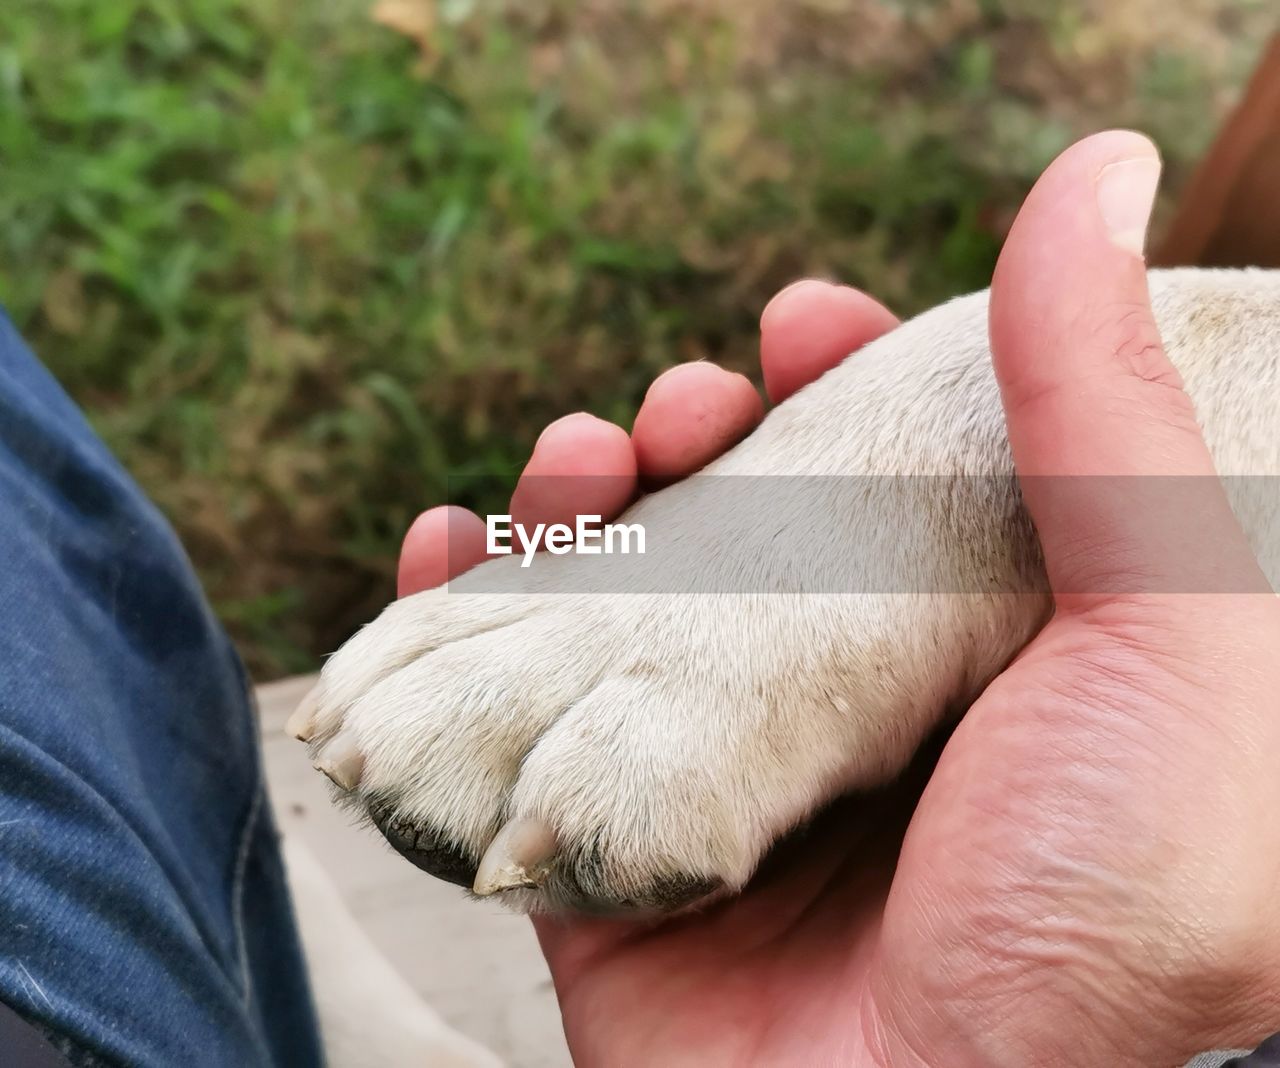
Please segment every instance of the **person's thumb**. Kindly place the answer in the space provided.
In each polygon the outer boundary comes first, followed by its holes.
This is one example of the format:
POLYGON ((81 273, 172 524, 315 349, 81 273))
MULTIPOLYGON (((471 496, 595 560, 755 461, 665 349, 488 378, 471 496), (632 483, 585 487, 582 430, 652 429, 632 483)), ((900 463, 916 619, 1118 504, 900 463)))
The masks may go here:
POLYGON ((1180 377, 1165 353, 1149 300, 1143 246, 1160 173, 1159 155, 1149 139, 1129 131, 1111 131, 1086 138, 1059 155, 1032 189, 1011 230, 994 274, 990 299, 990 339, 1015 463, 1026 503, 1038 531, 1059 608, 1137 592, 1235 592, 1266 585, 1228 504, 1180 377))

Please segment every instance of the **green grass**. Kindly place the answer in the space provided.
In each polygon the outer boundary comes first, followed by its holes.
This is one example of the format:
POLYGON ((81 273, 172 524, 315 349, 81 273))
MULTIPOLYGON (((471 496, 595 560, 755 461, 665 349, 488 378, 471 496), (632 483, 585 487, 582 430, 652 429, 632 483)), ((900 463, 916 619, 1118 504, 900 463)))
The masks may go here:
POLYGON ((351 0, 9 0, 0 30, 0 301, 178 528, 217 607, 260 677, 310 667, 389 596, 397 541, 417 510, 444 499, 450 475, 469 475, 462 504, 497 504, 543 423, 577 407, 627 423, 654 372, 681 359, 708 358, 751 369, 758 311, 773 290, 804 272, 853 280, 907 313, 986 282, 1004 226, 1037 170, 1076 135, 1107 124, 1140 125, 1161 140, 1175 187, 1220 120, 1262 37, 1266 0, 1195 4, 1196 13, 1142 27, 1079 18, 1079 4, 798 2, 792 6, 755 3, 424 3, 437 16, 426 53, 351 0))

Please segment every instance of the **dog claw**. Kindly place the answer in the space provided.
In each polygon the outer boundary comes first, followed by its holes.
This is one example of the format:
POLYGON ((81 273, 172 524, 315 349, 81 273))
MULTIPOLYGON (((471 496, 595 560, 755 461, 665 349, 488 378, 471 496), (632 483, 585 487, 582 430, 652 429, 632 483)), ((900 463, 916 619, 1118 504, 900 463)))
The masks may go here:
POLYGON ((303 742, 309 742, 314 735, 316 726, 317 701, 319 686, 318 683, 309 690, 289 717, 285 726, 286 733, 303 742))
POLYGON ((323 749, 314 765, 315 769, 326 775, 334 784, 347 791, 355 789, 359 784, 363 773, 365 761, 353 738, 345 734, 340 734, 323 749))
POLYGON ((472 888, 474 894, 482 897, 517 888, 537 888, 545 876, 558 847, 555 835, 549 825, 538 819, 524 818, 508 822, 496 835, 480 862, 472 888))

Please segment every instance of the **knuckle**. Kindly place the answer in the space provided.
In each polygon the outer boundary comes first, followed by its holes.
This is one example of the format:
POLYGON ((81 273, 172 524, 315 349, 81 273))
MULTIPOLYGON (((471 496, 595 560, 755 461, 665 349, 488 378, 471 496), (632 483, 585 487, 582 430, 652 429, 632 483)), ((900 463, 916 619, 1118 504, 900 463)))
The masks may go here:
POLYGON ((1116 320, 1102 328, 1108 332, 1114 357, 1132 374, 1146 381, 1182 388, 1181 378, 1168 360, 1157 328, 1147 307, 1129 306, 1124 309, 1116 320))
POLYGON ((1189 430, 1198 428, 1192 401, 1186 392, 1182 377, 1168 358, 1157 326, 1147 304, 1126 303, 1113 310, 1113 314, 1105 315, 1095 330, 1095 339, 1099 347, 1110 355, 1114 366, 1120 373, 1153 389, 1153 408, 1160 413, 1160 418, 1171 425, 1189 430))

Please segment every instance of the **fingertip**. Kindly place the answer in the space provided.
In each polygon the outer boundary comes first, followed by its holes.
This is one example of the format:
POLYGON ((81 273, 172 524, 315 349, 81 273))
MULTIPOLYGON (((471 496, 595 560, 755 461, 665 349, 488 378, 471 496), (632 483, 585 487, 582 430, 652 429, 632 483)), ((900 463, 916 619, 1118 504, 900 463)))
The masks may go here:
POLYGON ((620 426, 586 412, 575 412, 553 421, 540 433, 527 467, 550 468, 566 471, 588 470, 592 473, 623 474, 632 466, 634 461, 627 432, 620 426))
POLYGON ((814 279, 803 279, 783 289, 766 306, 761 315, 761 362, 766 391, 773 402, 778 403, 844 360, 848 355, 898 326, 898 319, 882 304, 855 288, 814 279))
MULTIPOLYGON (((990 293, 989 328, 994 367, 1005 404, 1011 437, 1024 474, 1061 465, 1066 429, 1048 416, 1064 420, 1098 418, 1104 398, 1134 406, 1134 393, 1148 377, 1176 381, 1176 373, 1165 357, 1151 309, 1145 267, 1134 229, 1143 230, 1155 193, 1152 164, 1158 169, 1158 153, 1149 138, 1129 130, 1111 130, 1090 136, 1062 151, 1031 189, 1011 228, 995 270, 990 293)), ((1131 416, 1110 421, 1112 441, 1092 434, 1096 462, 1111 464, 1131 453, 1120 441, 1127 435, 1135 447, 1146 430, 1131 416)), ((1069 454, 1085 459, 1087 450, 1079 447, 1069 454)))
POLYGON ((463 573, 486 559, 485 523, 476 514, 462 507, 449 505, 432 508, 420 514, 411 525, 402 542, 397 579, 397 597, 403 597, 439 586, 463 573))
POLYGON ((1013 329, 1015 343, 1023 322, 1033 316, 1047 332, 1068 324, 1078 315, 1077 295, 1101 299, 1121 284, 1120 298, 1136 295, 1146 302, 1145 265, 1133 247, 1132 220, 1122 226, 1123 234, 1109 235, 1107 198, 1099 183, 1116 165, 1130 162, 1159 163, 1158 149, 1150 139, 1135 131, 1120 129, 1097 133, 1071 145, 1057 156, 1031 188, 1011 227, 994 270, 991 291, 991 328, 998 373, 1002 371, 1006 330, 1013 329))
POLYGON ((650 483, 665 484, 697 471, 746 436, 762 420, 764 409, 760 394, 748 378, 708 362, 682 364, 663 373, 651 385, 634 423, 631 438, 640 474, 650 483))
POLYGON ((818 278, 802 278, 789 283, 771 297, 761 312, 760 321, 762 328, 766 327, 774 318, 785 313, 795 299, 803 299, 804 294, 825 294, 841 287, 836 283, 818 278))
POLYGON ((634 496, 637 479, 637 461, 629 435, 620 426, 581 411, 558 419, 542 432, 512 496, 511 511, 514 521, 528 525, 540 523, 573 523, 578 515, 599 515, 607 519, 618 515, 634 496))

